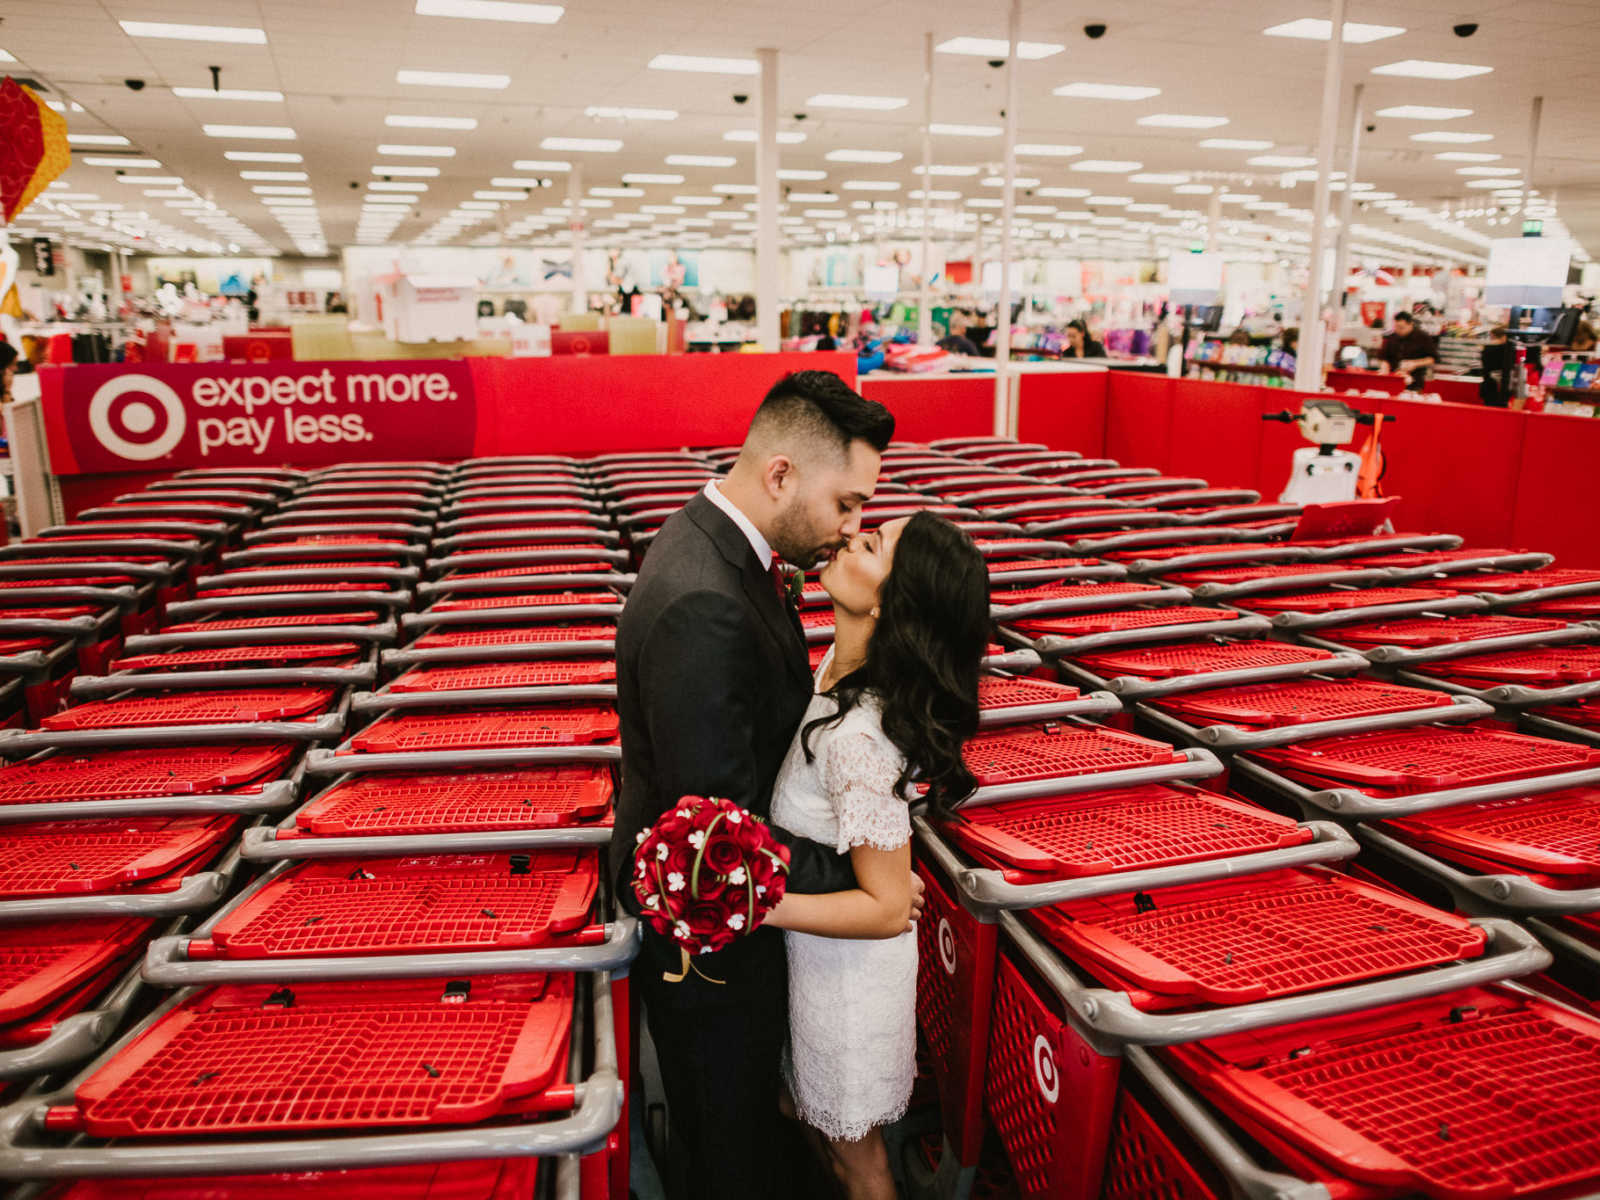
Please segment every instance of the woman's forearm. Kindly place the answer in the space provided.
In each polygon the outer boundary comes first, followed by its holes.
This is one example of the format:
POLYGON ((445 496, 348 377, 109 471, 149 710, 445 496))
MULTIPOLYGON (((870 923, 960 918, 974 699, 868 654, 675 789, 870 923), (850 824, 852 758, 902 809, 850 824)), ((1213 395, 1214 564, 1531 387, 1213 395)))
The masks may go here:
POLYGON ((779 928, 821 936, 848 939, 883 939, 896 936, 909 928, 910 916, 909 892, 902 903, 898 897, 885 899, 859 888, 845 891, 820 894, 787 893, 765 922, 779 928))

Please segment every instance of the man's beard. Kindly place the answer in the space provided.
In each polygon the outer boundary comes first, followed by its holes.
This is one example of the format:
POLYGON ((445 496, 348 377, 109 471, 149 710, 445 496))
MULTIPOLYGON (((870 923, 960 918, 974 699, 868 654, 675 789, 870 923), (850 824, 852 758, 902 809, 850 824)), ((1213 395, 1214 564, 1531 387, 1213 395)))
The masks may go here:
POLYGON ((819 542, 815 533, 806 526, 803 515, 795 510, 787 510, 778 514, 773 526, 771 544, 778 557, 804 570, 814 567, 826 552, 839 550, 845 543, 835 535, 819 542))

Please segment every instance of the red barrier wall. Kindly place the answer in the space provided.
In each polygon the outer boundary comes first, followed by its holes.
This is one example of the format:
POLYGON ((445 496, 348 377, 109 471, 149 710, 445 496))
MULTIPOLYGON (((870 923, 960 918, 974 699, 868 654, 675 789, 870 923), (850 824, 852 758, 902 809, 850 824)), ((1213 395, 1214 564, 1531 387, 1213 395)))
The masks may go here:
POLYGON ((993 431, 994 375, 951 376, 870 375, 860 381, 861 394, 888 407, 896 417, 896 439, 910 441, 929 441, 944 437, 990 435, 993 431))
POLYGON ((1106 433, 1107 400, 1111 372, 1099 370, 1026 373, 1020 376, 1018 398, 1018 436, 1021 441, 1042 443, 1054 448, 1075 450, 1087 457, 1102 457, 1106 433))

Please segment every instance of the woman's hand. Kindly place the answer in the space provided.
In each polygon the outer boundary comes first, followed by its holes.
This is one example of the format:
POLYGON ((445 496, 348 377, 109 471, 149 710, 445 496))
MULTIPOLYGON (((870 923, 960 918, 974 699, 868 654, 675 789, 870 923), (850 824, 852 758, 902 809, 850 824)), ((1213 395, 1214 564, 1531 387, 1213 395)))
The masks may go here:
POLYGON ((766 923, 780 928, 821 936, 855 939, 889 939, 911 930, 922 909, 923 884, 910 867, 910 847, 909 842, 888 852, 869 845, 857 845, 850 850, 851 863, 859 885, 853 890, 823 894, 788 893, 768 917, 766 923))

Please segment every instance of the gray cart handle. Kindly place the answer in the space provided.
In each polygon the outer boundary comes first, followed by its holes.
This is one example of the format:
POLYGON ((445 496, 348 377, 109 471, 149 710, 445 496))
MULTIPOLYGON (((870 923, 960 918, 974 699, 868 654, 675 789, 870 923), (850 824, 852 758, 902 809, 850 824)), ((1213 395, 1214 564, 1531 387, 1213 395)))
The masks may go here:
POLYGON ((499 688, 476 688, 436 691, 398 692, 390 690, 356 693, 351 699, 351 712, 365 714, 425 709, 460 708, 502 708, 525 705, 577 702, 585 701, 614 704, 617 697, 616 684, 534 686, 499 688))
POLYGON ((1488 607, 1479 596, 1459 596, 1452 598, 1390 603, 1318 613, 1306 613, 1295 611, 1282 611, 1273 615, 1272 622, 1275 628, 1295 630, 1310 630, 1382 619, 1430 614, 1451 614, 1483 611, 1488 607))
POLYGON ((1339 584, 1361 585, 1392 581, 1395 576, 1390 568, 1336 568, 1331 566, 1327 571, 1286 576, 1271 576, 1234 583, 1204 583, 1195 587, 1195 595, 1204 598, 1224 598, 1278 591, 1296 591, 1339 584))
POLYGON ((376 856, 499 853, 533 850, 602 847, 609 845, 613 828, 602 826, 432 834, 277 838, 277 829, 254 827, 246 830, 242 836, 240 854, 247 861, 303 860, 371 855, 376 856))
POLYGON ((436 611, 432 609, 401 615, 401 627, 409 631, 439 627, 515 625, 528 621, 539 623, 581 622, 614 620, 622 611, 623 604, 598 602, 560 605, 524 605, 500 608, 436 611))
POLYGON ((1522 648, 1600 640, 1600 622, 1582 622, 1563 629, 1469 640, 1434 646, 1413 648, 1384 645, 1369 648, 1362 653, 1374 664, 1393 665, 1452 660, 1456 658, 1522 648))
POLYGON ((38 821, 164 815, 256 814, 284 809, 293 804, 298 793, 298 784, 292 780, 277 780, 265 785, 257 792, 149 796, 101 800, 73 800, 0 806, 0 825, 38 821))
POLYGON ((142 674, 126 672, 105 676, 77 676, 72 680, 70 695, 76 700, 133 692, 224 689, 300 685, 330 685, 339 687, 374 683, 377 675, 375 663, 347 668, 310 667, 290 668, 270 668, 142 674))
POLYGON ((371 566, 261 568, 200 577, 196 582, 197 591, 280 584, 294 585, 313 582, 412 584, 420 579, 421 571, 416 567, 371 566))
POLYGON ((615 763, 621 760, 620 747, 612 745, 586 745, 551 747, 502 747, 490 749, 380 753, 345 753, 319 749, 308 752, 305 767, 306 774, 317 776, 337 775, 353 772, 409 772, 571 763, 615 763))
POLYGON ((1361 842, 1443 884, 1464 911, 1481 912, 1568 914, 1592 912, 1600 908, 1600 887, 1567 890, 1547 887, 1523 875, 1514 873, 1475 875, 1460 871, 1448 864, 1370 826, 1358 825, 1354 832, 1361 842))
POLYGON ((961 810, 1011 801, 1117 789, 1155 783, 1216 777, 1224 772, 1223 764, 1209 750, 1192 748, 1180 751, 1183 761, 1172 763, 1005 784, 981 786, 954 807, 961 810))
POLYGON ((216 613, 268 613, 286 609, 302 611, 325 611, 362 610, 370 608, 399 610, 410 607, 413 595, 407 590, 385 591, 368 590, 329 592, 303 592, 286 585, 283 592, 235 596, 214 596, 169 605, 165 614, 168 622, 177 623, 216 613))
POLYGON ((1122 595, 1089 594, 1082 596, 1065 596, 1011 605, 991 605, 990 618, 999 624, 1032 617, 1154 605, 1164 606, 1184 603, 1193 599, 1194 595, 1188 588, 1169 586, 1147 591, 1135 591, 1122 595))
POLYGON ((0 730, 0 757, 15 759, 43 750, 59 750, 69 753, 90 750, 135 746, 161 747, 228 744, 244 741, 274 741, 309 742, 333 740, 342 734, 346 720, 341 712, 328 712, 307 721, 262 721, 154 726, 122 726, 66 730, 0 730))
POLYGON ((984 710, 980 712, 979 727, 984 729, 1043 720, 1055 720, 1067 717, 1108 715, 1122 710, 1121 701, 1109 692, 1095 691, 1082 694, 1076 699, 1056 702, 984 710))
POLYGON ((1487 703, 1465 696, 1452 696, 1450 706, 1436 706, 1405 711, 1335 719, 1259 729, 1253 729, 1223 724, 1199 728, 1195 737, 1204 745, 1225 751, 1241 751, 1281 745, 1324 737, 1445 722, 1467 721, 1493 715, 1494 709, 1487 703))
POLYGON ((124 653, 128 655, 166 652, 187 649, 241 645, 273 646, 310 643, 319 644, 351 642, 380 644, 392 642, 399 632, 393 621, 367 625, 265 626, 247 628, 139 635, 126 639, 124 653))
POLYGON ((1108 681, 1105 686, 1126 701, 1174 695, 1188 692, 1302 678, 1314 674, 1343 675, 1365 670, 1369 664, 1364 657, 1353 652, 1342 652, 1325 659, 1186 675, 1149 680, 1134 676, 1122 676, 1108 681))
POLYGON ((1092 653, 1107 649, 1171 642, 1178 639, 1189 640, 1215 636, 1246 638, 1272 632, 1271 622, 1263 617, 1247 614, 1233 618, 1182 624, 1110 631, 1067 638, 1054 635, 1042 635, 1031 644, 1043 654, 1054 657, 1092 653))

